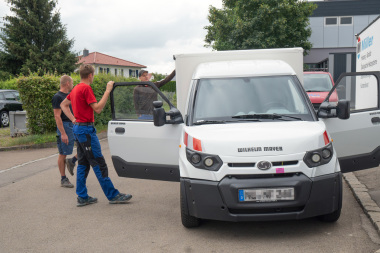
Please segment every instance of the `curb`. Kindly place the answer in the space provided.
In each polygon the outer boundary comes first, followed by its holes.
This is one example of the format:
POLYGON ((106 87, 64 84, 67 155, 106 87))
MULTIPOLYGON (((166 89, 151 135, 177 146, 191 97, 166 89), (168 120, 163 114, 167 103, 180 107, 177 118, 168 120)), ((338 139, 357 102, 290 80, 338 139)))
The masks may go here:
MULTIPOLYGON (((374 200, 373 201, 370 195, 369 195, 367 187, 359 181, 355 175, 351 172, 349 173, 343 174, 343 177, 348 184, 358 202, 369 219, 374 226, 380 236, 380 209, 377 204, 374 200)), ((380 248, 377 252, 375 253, 380 253, 380 248)))
MULTIPOLYGON (((20 150, 33 149, 37 149, 48 148, 57 147, 57 143, 55 142, 49 142, 47 143, 38 144, 28 145, 23 145, 8 147, 0 147, 0 152, 11 151, 20 150)), ((103 131, 103 132, 97 134, 97 135, 100 141, 101 140, 107 138, 107 131, 103 131)))

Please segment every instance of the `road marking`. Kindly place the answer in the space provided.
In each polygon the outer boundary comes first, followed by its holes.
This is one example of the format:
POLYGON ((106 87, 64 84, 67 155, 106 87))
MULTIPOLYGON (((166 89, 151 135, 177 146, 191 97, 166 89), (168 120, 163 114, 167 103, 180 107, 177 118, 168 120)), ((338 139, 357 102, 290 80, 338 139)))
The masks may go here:
POLYGON ((0 174, 5 172, 10 171, 17 168, 22 167, 26 165, 27 165, 40 161, 45 160, 51 158, 55 156, 58 156, 58 154, 56 154, 46 157, 31 161, 25 163, 9 168, 5 170, 0 171, 0 174))
MULTIPOLYGON (((26 165, 27 165, 40 161, 48 159, 59 155, 58 152, 57 154, 51 155, 47 157, 42 158, 35 160, 24 163, 7 169, 3 170, 0 171, 0 174, 5 172, 10 171, 14 169, 22 167, 26 165)), ((101 142, 105 139, 100 139, 102 140, 98 140, 101 142)), ((78 148, 74 148, 73 151, 74 151, 78 148)))

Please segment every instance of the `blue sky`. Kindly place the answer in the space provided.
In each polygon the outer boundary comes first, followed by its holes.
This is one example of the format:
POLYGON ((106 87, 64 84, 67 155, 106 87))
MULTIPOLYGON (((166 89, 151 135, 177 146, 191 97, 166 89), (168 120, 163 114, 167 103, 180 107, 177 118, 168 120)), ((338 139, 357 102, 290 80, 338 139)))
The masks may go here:
MULTIPOLYGON (((170 73, 174 68, 173 54, 190 53, 212 51, 204 46, 204 39, 207 32, 203 28, 209 24, 207 18, 209 6, 222 7, 222 0, 142 0, 136 1, 114 0, 103 1, 99 0, 58 0, 58 9, 61 14, 61 23, 66 25, 68 38, 74 38, 75 42, 72 51, 81 52, 85 47, 91 52, 96 51, 148 66, 149 72, 170 73)), ((5 0, 0 0, 0 18, 10 14, 9 7, 5 0)))

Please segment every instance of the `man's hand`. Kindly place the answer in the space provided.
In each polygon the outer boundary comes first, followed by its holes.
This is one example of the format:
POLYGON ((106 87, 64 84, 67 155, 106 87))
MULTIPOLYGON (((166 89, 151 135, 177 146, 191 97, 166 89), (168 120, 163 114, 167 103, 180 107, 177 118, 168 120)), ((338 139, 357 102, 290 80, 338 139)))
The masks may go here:
POLYGON ((114 81, 109 81, 107 84, 106 91, 111 92, 113 88, 114 84, 114 81))
POLYGON ((67 145, 68 145, 69 141, 67 134, 61 134, 61 141, 67 145))

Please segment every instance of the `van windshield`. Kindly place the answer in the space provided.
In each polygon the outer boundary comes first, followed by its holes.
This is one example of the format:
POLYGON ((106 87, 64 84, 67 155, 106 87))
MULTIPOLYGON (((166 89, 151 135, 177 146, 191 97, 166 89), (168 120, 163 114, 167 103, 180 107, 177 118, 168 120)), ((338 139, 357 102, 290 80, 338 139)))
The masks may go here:
POLYGON ((233 78, 207 79, 200 79, 197 88, 194 99, 193 124, 210 123, 224 123, 245 121, 268 121, 279 120, 283 121, 302 120, 313 121, 314 119, 308 106, 305 96, 302 95, 300 84, 297 79, 291 76, 278 76, 276 77, 255 77, 233 78))

